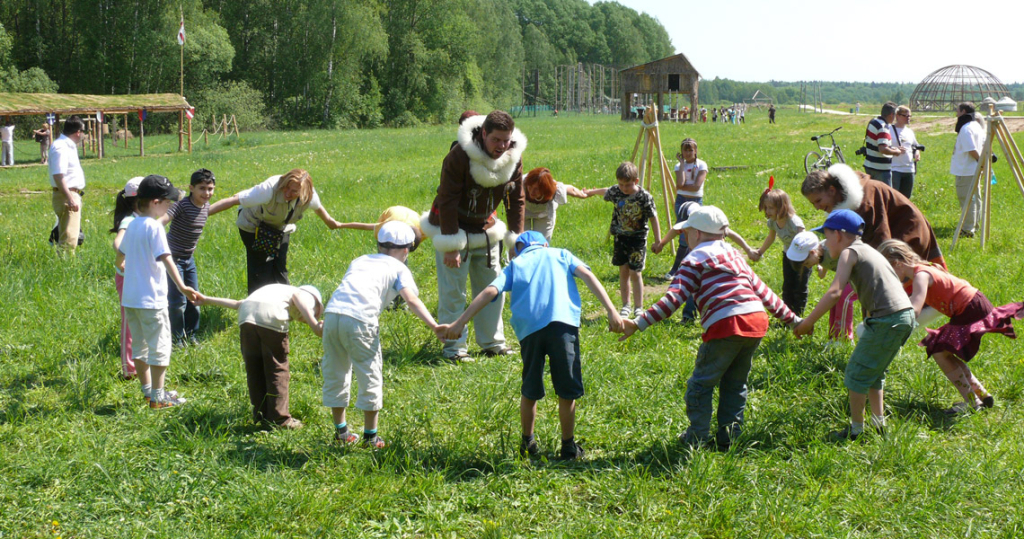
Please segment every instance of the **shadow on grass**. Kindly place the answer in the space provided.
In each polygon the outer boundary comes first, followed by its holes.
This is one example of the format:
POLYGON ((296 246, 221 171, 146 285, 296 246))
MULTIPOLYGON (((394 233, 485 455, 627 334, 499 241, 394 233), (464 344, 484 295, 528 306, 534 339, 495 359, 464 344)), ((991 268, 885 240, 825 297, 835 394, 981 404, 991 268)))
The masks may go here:
POLYGON ((285 449, 271 448, 264 444, 247 441, 236 441, 234 447, 224 452, 222 459, 232 466, 241 466, 255 469, 265 472, 281 468, 300 469, 309 461, 309 454, 285 449))
POLYGON ((960 417, 945 414, 945 409, 931 403, 914 398, 897 394, 886 394, 886 404, 892 414, 911 422, 921 423, 931 430, 944 432, 950 430, 959 421, 960 417))
POLYGON ((417 348, 411 343, 392 340, 389 345, 382 348, 382 357, 385 364, 396 368, 408 365, 418 365, 437 366, 451 364, 448 360, 444 359, 439 341, 429 341, 422 344, 417 348))

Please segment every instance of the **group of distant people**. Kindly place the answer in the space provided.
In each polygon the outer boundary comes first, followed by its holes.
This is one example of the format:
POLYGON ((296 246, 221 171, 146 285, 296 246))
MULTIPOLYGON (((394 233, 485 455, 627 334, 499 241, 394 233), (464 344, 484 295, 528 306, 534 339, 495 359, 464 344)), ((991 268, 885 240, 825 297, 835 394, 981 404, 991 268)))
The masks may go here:
MULTIPOLYGON (((13 166, 15 163, 14 152, 14 134, 16 126, 12 117, 5 117, 0 120, 0 167, 13 166)), ((42 164, 47 164, 47 153, 49 149, 50 137, 50 128, 49 124, 45 123, 40 128, 32 131, 34 139, 40 146, 40 159, 42 164)))

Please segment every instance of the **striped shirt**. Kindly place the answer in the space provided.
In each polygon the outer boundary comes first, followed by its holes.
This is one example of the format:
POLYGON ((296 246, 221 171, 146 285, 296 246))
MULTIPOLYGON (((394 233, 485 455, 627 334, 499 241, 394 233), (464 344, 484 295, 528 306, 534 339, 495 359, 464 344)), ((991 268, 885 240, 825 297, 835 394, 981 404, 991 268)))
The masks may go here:
POLYGON ((764 311, 766 307, 772 315, 790 325, 797 321, 797 317, 784 303, 751 269, 738 251, 719 240, 700 244, 684 259, 665 295, 635 321, 640 332, 651 325, 670 317, 692 295, 701 314, 701 324, 705 332, 717 322, 729 317, 764 311))
POLYGON ((864 166, 875 170, 886 171, 891 170, 892 156, 884 155, 879 151, 881 146, 892 146, 892 138, 889 126, 882 117, 878 117, 870 121, 866 130, 865 142, 866 154, 864 166))
POLYGON ((203 207, 196 207, 192 202, 190 197, 185 197, 170 208, 167 214, 171 221, 167 237, 171 252, 175 259, 185 259, 192 256, 207 220, 210 204, 206 203, 203 207))

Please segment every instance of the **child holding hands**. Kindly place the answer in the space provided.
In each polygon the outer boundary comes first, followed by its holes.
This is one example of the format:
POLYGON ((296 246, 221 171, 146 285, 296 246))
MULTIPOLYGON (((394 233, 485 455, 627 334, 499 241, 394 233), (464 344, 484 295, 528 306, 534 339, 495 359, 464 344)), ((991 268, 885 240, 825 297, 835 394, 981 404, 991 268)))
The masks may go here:
POLYGON ((134 364, 143 394, 152 409, 161 409, 183 404, 187 401, 165 388, 166 371, 170 363, 171 343, 171 331, 167 308, 167 278, 171 279, 179 291, 193 301, 199 297, 195 290, 185 285, 172 260, 165 232, 158 220, 165 215, 178 193, 168 179, 162 176, 152 175, 143 178, 138 187, 136 205, 139 215, 128 225, 118 250, 125 255, 122 304, 133 339, 134 364))
POLYGON ((928 336, 920 343, 935 361, 948 379, 960 393, 964 400, 945 411, 949 416, 982 408, 992 408, 994 399, 972 373, 967 364, 979 351, 982 336, 988 333, 999 333, 1011 338, 1016 338, 1011 319, 1024 317, 1024 303, 1018 302, 995 308, 983 293, 964 280, 949 274, 944 268, 924 261, 906 243, 892 238, 880 244, 878 250, 889 263, 910 294, 910 302, 918 315, 926 304, 949 318, 949 322, 937 330, 928 328, 928 336))
POLYGON ((740 433, 747 396, 747 382, 754 354, 767 331, 769 322, 765 307, 777 318, 793 327, 800 320, 750 268, 744 260, 742 254, 725 243, 729 222, 724 213, 714 206, 703 206, 680 225, 691 251, 684 260, 663 298, 632 321, 624 321, 624 340, 635 333, 669 317, 690 297, 694 298, 701 313, 702 341, 685 394, 686 412, 690 425, 679 440, 686 445, 699 446, 709 442, 713 394, 715 388, 719 387, 718 427, 714 438, 719 449, 726 450, 740 433))
POLYGON ((879 432, 884 432, 885 423, 884 406, 884 383, 886 370, 915 327, 914 310, 893 269, 882 255, 859 239, 864 231, 864 221, 858 214, 850 210, 842 209, 831 212, 823 225, 814 231, 823 230, 826 238, 824 247, 837 262, 834 281, 810 314, 793 331, 797 337, 811 334, 816 321, 838 301, 848 281, 858 295, 865 313, 864 330, 848 362, 844 379, 849 395, 851 424, 842 430, 831 433, 828 439, 837 442, 857 439, 864 431, 864 410, 866 402, 870 401, 873 427, 879 432))
POLYGON ((437 336, 443 340, 458 336, 471 318, 503 293, 511 292, 511 323, 520 342, 523 365, 520 409, 522 432, 520 456, 539 456, 541 450, 534 435, 537 401, 544 397, 543 379, 545 358, 549 360, 553 386, 559 399, 559 417, 561 433, 560 459, 571 460, 582 458, 585 450, 574 440, 576 400, 583 396, 579 334, 581 302, 575 279, 581 279, 606 309, 612 331, 621 331, 622 321, 610 299, 598 280, 583 262, 564 249, 549 248, 546 240, 538 231, 526 231, 519 235, 514 245, 516 255, 497 278, 474 299, 462 315, 450 325, 437 327, 437 336))
POLYGON ((386 441, 378 435, 378 415, 383 403, 382 357, 379 336, 378 320, 381 310, 399 295, 409 304, 409 310, 435 331, 437 323, 418 297, 418 289, 405 262, 417 236, 412 227, 400 221, 391 221, 382 225, 377 233, 378 253, 359 257, 352 261, 342 281, 327 304, 323 337, 324 354, 321 368, 324 380, 323 405, 331 408, 336 441, 346 444, 358 442, 360 437, 348 429, 346 410, 350 403, 351 378, 354 369, 359 388, 356 407, 363 411, 364 420, 362 442, 365 447, 379 449, 386 446, 386 441))
POLYGON ((652 223, 656 242, 661 242, 661 233, 653 197, 639 185, 639 171, 633 163, 627 161, 620 164, 616 171, 617 185, 607 188, 586 190, 588 196, 603 196, 604 200, 614 204, 610 232, 614 237, 612 264, 620 268, 620 295, 623 306, 620 312, 621 317, 639 316, 642 311, 643 293, 643 283, 642 272, 645 266, 647 245, 648 221, 652 223), (629 301, 631 287, 633 303, 631 309, 629 301))
POLYGON ((526 199, 524 229, 541 232, 547 240, 551 241, 556 221, 556 216, 558 207, 568 202, 568 196, 583 199, 587 198, 587 193, 571 185, 555 181, 549 169, 538 167, 528 172, 523 179, 523 185, 526 199))

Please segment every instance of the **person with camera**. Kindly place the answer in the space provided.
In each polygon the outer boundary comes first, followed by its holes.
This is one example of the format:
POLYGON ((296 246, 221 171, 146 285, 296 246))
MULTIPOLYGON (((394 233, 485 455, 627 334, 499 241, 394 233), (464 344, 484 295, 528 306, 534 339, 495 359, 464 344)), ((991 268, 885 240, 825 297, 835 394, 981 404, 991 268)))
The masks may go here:
POLYGON ((892 176, 891 171, 893 157, 904 154, 904 148, 894 145, 890 131, 890 125, 895 120, 897 105, 892 102, 888 102, 883 105, 880 115, 869 122, 866 130, 864 152, 865 157, 864 168, 866 173, 873 179, 892 187, 892 176))
POLYGON ((916 170, 916 163, 921 159, 921 152, 925 150, 923 145, 918 144, 915 133, 909 126, 912 115, 909 107, 901 105, 896 110, 895 122, 890 127, 892 138, 896 146, 903 148, 904 153, 892 158, 892 187, 909 199, 912 195, 916 170))
POLYGON ((982 202, 978 193, 971 196, 982 150, 986 140, 986 128, 980 116, 976 114, 973 103, 963 102, 957 106, 958 116, 955 128, 957 136, 951 160, 950 173, 955 176, 955 185, 961 211, 969 205, 967 213, 961 229, 961 237, 974 237, 982 202))

